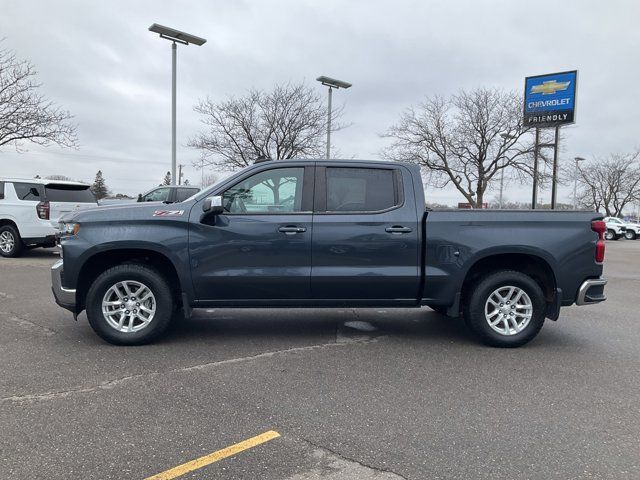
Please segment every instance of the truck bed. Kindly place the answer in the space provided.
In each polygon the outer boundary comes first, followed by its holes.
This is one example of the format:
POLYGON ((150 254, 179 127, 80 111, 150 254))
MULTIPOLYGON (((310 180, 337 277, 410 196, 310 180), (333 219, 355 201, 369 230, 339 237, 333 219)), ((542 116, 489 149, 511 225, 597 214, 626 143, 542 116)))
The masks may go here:
POLYGON ((494 265, 501 262, 509 269, 526 269, 526 263, 532 261, 548 266, 561 305, 569 305, 575 302, 579 286, 585 278, 598 278, 602 273, 603 267, 592 261, 598 236, 591 228, 591 221, 604 218, 601 213, 582 211, 514 210, 483 210, 444 209, 440 210, 426 210, 423 218, 424 250, 424 278, 422 296, 422 304, 441 305, 442 300, 459 296, 468 273, 484 262, 494 265))

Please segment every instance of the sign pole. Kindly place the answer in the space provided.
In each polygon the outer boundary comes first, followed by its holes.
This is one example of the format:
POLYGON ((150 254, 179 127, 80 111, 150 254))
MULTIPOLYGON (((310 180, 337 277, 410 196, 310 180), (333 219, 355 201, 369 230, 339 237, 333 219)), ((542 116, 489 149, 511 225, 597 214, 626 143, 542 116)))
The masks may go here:
POLYGON ((559 136, 560 126, 556 125, 555 129, 554 148, 553 165, 552 186, 551 209, 556 210, 557 187, 558 167, 558 158, 559 136))
POLYGON ((537 202, 537 193, 538 171, 538 163, 539 143, 540 129, 536 127, 535 132, 534 157, 533 172, 533 177, 532 200, 532 204, 531 208, 536 210, 537 202))

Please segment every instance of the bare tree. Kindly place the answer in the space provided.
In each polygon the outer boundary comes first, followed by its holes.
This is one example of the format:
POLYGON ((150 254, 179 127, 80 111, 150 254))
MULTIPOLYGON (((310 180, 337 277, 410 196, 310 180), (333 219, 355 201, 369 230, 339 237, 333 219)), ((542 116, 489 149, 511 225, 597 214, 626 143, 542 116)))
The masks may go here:
MULTIPOLYGON (((206 126, 206 130, 190 140, 189 146, 202 150, 203 159, 196 164, 204 166, 215 164, 227 169, 240 168, 251 164, 260 159, 287 159, 303 157, 319 157, 324 149, 327 123, 327 109, 318 92, 304 83, 277 85, 271 91, 251 90, 243 97, 232 97, 217 103, 210 99, 203 100, 193 109, 203 116, 202 121, 206 126)), ((343 109, 338 108, 333 110, 332 121, 332 129, 337 130, 341 128, 337 121, 343 109)))
POLYGON ((209 173, 203 174, 200 187, 203 188, 207 187, 216 183, 220 179, 220 175, 214 172, 209 173))
POLYGON ((32 64, 27 61, 17 59, 13 51, 0 48, 0 147, 7 145, 13 145, 19 152, 24 142, 30 142, 40 145, 47 145, 54 143, 61 146, 76 147, 76 126, 69 122, 72 117, 69 112, 62 110, 38 92, 42 85, 35 80, 36 72, 32 64))
POLYGON ((620 216, 627 205, 640 199, 640 151, 632 154, 611 154, 606 158, 593 159, 584 165, 579 165, 578 174, 578 180, 580 188, 577 198, 579 205, 585 208, 592 208, 596 210, 604 209, 607 216, 620 216))
POLYGON ((484 202, 485 192, 498 173, 505 170, 523 178, 533 175, 532 162, 533 145, 527 129, 522 123, 522 98, 514 92, 507 93, 500 90, 480 88, 469 92, 461 91, 447 99, 437 96, 428 98, 416 107, 412 107, 402 113, 399 122, 391 127, 384 136, 391 138, 394 142, 383 152, 383 156, 396 160, 414 162, 424 167, 427 182, 440 189, 452 183, 470 204, 480 208, 484 202))

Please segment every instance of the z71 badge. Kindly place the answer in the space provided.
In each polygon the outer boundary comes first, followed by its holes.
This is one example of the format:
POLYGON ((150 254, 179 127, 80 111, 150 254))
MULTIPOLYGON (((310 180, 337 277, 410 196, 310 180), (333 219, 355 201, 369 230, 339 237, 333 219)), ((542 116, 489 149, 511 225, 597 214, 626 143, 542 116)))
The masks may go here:
POLYGON ((154 217, 163 216, 181 216, 184 214, 184 210, 156 210, 153 215, 154 217))

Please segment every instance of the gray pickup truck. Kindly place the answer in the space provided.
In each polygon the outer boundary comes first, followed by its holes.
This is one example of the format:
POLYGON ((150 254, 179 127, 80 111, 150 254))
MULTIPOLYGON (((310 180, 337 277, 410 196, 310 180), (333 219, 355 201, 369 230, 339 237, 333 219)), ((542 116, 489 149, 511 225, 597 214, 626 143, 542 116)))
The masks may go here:
POLYGON ((597 212, 447 210, 427 210, 419 167, 394 162, 298 160, 260 162, 180 203, 168 205, 151 203, 97 208, 63 217, 60 242, 63 258, 52 267, 52 288, 57 303, 77 315, 84 310, 94 331, 109 343, 128 345, 151 342, 163 332, 179 310, 188 318, 195 307, 429 307, 452 318, 463 315, 467 324, 484 344, 507 347, 521 346, 535 337, 546 319, 557 320, 561 306, 593 304, 605 300, 603 272, 605 223, 597 212))

